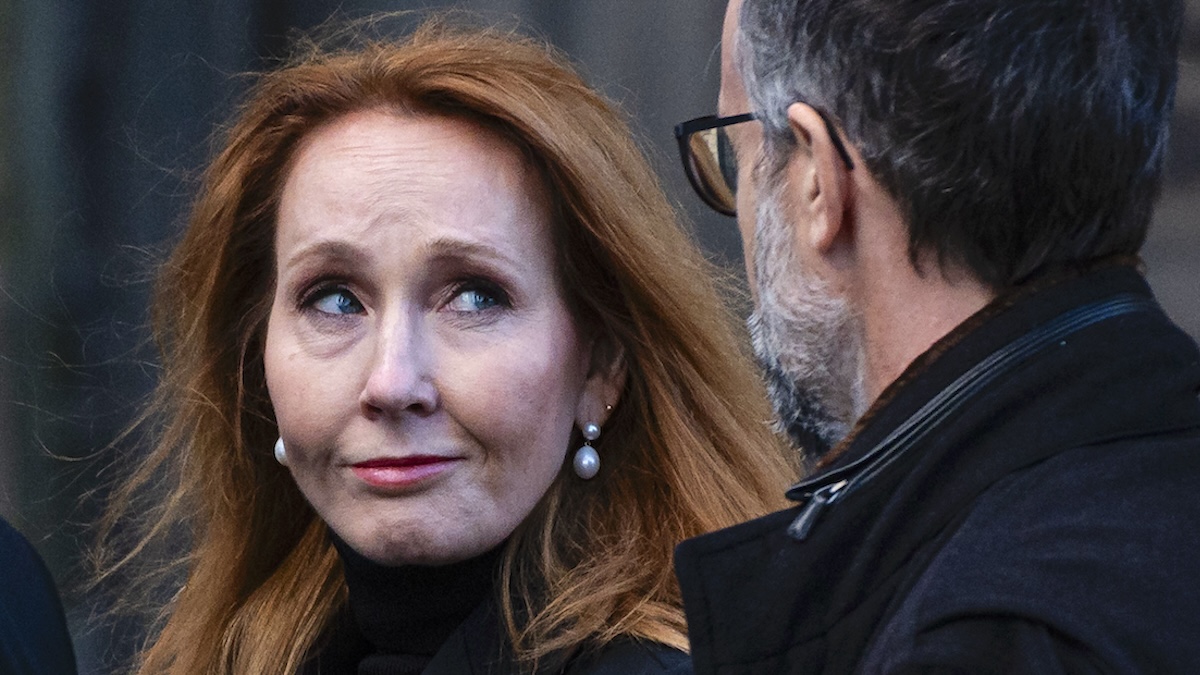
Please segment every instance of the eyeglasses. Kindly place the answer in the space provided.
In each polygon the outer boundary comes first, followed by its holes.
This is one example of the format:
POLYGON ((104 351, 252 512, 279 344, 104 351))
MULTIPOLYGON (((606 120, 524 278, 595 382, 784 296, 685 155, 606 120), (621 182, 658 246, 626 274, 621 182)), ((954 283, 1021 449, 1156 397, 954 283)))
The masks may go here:
MULTIPOLYGON (((723 215, 736 216, 736 199, 738 170, 736 156, 725 128, 730 126, 759 118, 754 112, 726 117, 706 116, 683 122, 674 128, 685 173, 696 192, 705 203, 723 215)), ((823 113, 817 111, 825 125, 836 150, 848 169, 853 170, 854 164, 840 137, 830 121, 823 113)))

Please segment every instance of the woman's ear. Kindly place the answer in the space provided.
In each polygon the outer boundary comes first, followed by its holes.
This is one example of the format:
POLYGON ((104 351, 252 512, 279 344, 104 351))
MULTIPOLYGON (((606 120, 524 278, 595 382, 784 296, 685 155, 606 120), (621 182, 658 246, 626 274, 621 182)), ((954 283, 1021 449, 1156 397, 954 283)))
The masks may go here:
POLYGON ((617 405, 624 389, 627 377, 627 367, 624 349, 617 343, 611 342, 605 345, 593 344, 591 362, 576 415, 576 422, 581 427, 586 424, 593 423, 603 426, 617 405))

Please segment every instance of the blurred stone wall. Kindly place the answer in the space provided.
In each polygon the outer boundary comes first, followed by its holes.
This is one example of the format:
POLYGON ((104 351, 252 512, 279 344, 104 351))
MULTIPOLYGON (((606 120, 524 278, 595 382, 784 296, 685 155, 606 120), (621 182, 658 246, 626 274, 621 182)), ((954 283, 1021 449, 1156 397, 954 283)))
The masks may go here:
POLYGON ((1185 38, 1181 55, 1179 85, 1163 192, 1147 243, 1143 250, 1147 274, 1163 305, 1176 321, 1194 336, 1200 338, 1200 0, 1188 0, 1185 38))
POLYGON ((11 150, 14 127, 11 120, 12 106, 3 104, 11 88, 12 42, 15 31, 11 1, 0 0, 0 515, 17 512, 17 497, 9 492, 16 473, 14 423, 12 416, 13 403, 9 387, 12 378, 8 373, 8 355, 5 325, 10 321, 5 283, 6 261, 12 257, 12 241, 18 226, 14 210, 15 192, 11 150))

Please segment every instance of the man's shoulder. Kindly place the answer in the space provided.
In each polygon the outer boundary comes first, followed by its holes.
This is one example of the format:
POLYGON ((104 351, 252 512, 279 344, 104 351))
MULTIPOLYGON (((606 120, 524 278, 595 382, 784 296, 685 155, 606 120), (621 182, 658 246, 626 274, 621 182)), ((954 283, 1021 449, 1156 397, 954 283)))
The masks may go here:
MULTIPOLYGON (((0 518, 0 558, 7 563, 28 567, 32 565, 40 567, 40 563, 35 562, 37 558, 33 548, 21 533, 4 520, 0 518)), ((14 569, 10 567, 6 569, 14 569)))
MULTIPOLYGON (((1002 479, 982 494, 883 624, 873 647, 874 657, 902 655, 937 641, 959 645, 969 636, 992 642, 997 651, 1013 651, 1015 641, 1046 645, 1055 658, 1068 654, 1095 660, 1119 671, 1200 663, 1200 647, 1190 637, 1200 632, 1200 588, 1192 582, 1200 567, 1192 552, 1200 549, 1200 531, 1187 523, 1200 522, 1200 502, 1194 495, 1200 480, 1200 432, 1189 432, 1123 439, 1100 445, 1072 449, 1002 479)), ((989 648, 981 641, 976 652, 989 648)))
MULTIPOLYGON (((1107 567, 1140 568, 1159 563, 1183 564, 1173 572, 1200 565, 1190 554, 1189 542, 1200 542, 1200 530, 1184 525, 1200 517, 1200 501, 1194 497, 1200 481, 1200 429, 1168 434, 1130 438, 1065 451, 1000 479, 976 499, 966 515, 930 566, 930 572, 950 573, 978 589, 1003 584, 1008 595, 1014 585, 1031 584, 1030 572, 1076 576, 1100 572, 1107 567), (1003 562, 1021 567, 999 575, 995 570, 975 575, 970 570, 997 567, 1003 562)), ((1161 579, 1183 581, 1165 573, 1161 579)))
POLYGON ((23 536, 4 521, 0 519, 0 569, 5 570, 0 582, 0 673, 75 673, 74 656, 61 605, 51 576, 35 550, 23 536))
POLYGON ((8 611, 24 611, 42 604, 58 602, 52 579, 37 552, 24 536, 4 520, 0 519, 0 566, 5 572, 0 588, 0 598, 8 611))

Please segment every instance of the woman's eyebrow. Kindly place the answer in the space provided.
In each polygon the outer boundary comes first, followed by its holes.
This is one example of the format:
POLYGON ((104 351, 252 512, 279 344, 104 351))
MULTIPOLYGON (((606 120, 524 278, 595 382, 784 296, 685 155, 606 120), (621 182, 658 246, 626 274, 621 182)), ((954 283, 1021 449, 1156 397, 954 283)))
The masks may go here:
POLYGON ((509 265, 516 265, 520 262, 498 248, 485 243, 452 238, 438 238, 428 243, 426 247, 431 257, 436 259, 447 258, 470 258, 490 260, 509 265))
MULTIPOLYGON (((360 267, 367 264, 370 253, 361 247, 347 241, 336 239, 325 239, 304 245, 298 250, 290 254, 282 261, 281 269, 289 269, 304 265, 313 260, 341 263, 349 266, 360 267)), ((507 266, 519 266, 521 261, 497 247, 486 243, 449 237, 443 237, 431 241, 424 245, 429 260, 466 260, 470 259, 488 261, 507 266)))
POLYGON ((364 262, 366 256, 360 248, 348 242, 340 240, 320 240, 310 244, 306 244, 285 259, 282 267, 293 267, 306 262, 311 259, 331 260, 351 264, 360 264, 364 262))

